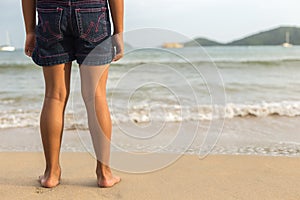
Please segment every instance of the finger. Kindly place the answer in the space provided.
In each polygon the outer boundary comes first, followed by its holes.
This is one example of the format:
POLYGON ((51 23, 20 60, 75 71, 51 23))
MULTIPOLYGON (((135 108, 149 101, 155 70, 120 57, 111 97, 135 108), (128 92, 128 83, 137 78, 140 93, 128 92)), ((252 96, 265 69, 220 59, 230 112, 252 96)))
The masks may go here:
POLYGON ((123 54, 119 53, 121 54, 116 54, 116 55, 113 60, 114 62, 120 60, 123 56, 123 54))
POLYGON ((25 54, 29 57, 31 57, 31 55, 29 51, 25 51, 25 54))
POLYGON ((26 56, 30 57, 29 53, 26 49, 24 52, 26 56))
POLYGON ((27 50, 26 48, 25 53, 28 57, 32 57, 32 50, 28 49, 27 50))

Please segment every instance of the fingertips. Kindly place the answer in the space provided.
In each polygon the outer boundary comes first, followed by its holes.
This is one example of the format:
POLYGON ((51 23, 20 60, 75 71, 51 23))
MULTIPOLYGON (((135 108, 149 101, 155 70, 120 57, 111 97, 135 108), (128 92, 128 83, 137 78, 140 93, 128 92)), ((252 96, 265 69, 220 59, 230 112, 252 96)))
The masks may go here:
POLYGON ((119 60, 123 57, 123 54, 116 54, 116 55, 113 59, 114 63, 115 62, 119 60))
POLYGON ((32 57, 32 51, 28 49, 25 50, 25 55, 29 56, 27 57, 32 57))

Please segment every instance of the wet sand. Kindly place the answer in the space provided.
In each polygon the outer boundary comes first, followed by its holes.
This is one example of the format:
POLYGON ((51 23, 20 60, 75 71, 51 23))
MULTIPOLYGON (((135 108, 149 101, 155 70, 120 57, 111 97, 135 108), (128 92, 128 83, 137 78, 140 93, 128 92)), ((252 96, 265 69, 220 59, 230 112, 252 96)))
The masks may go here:
MULTIPOLYGON (((221 133, 219 134, 217 142, 210 154, 246 155, 284 156, 300 157, 300 144, 299 123, 300 117, 275 117, 258 118, 255 117, 226 119, 221 133)), ((207 147, 209 143, 203 143, 206 134, 210 125, 209 121, 200 121, 198 130, 195 132, 196 122, 183 122, 185 127, 182 133, 178 135, 178 128, 183 125, 180 123, 166 123, 163 130, 152 137, 152 132, 156 133, 157 128, 154 130, 142 129, 143 125, 139 124, 132 126, 128 123, 119 124, 113 126, 112 151, 123 151, 156 152, 160 149, 162 153, 184 153, 198 155, 201 148, 207 147)), ((39 131, 39 127, 27 127, 23 128, 12 128, 0 129, 0 152, 40 152, 43 150, 39 131)), ((63 152, 93 152, 93 148, 88 130, 69 130, 64 130, 62 149, 63 152)), ((214 130, 208 135, 218 135, 214 130)))

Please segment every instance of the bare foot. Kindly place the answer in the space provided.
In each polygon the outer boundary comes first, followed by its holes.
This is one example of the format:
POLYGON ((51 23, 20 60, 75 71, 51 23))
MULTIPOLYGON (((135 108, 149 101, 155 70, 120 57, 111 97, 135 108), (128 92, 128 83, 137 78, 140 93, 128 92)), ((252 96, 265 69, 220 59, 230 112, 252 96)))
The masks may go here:
POLYGON ((98 178, 98 186, 102 188, 108 188, 113 186, 121 181, 121 178, 117 176, 113 176, 109 177, 104 177, 98 178))
POLYGON ((49 172, 45 172, 45 174, 40 176, 39 177, 39 181, 42 187, 48 188, 52 188, 55 187, 60 184, 60 171, 55 173, 50 174, 49 172))
POLYGON ((107 188, 111 187, 115 185, 121 181, 121 178, 117 176, 110 176, 112 177, 105 178, 101 177, 103 178, 98 178, 98 186, 102 188, 107 188))
POLYGON ((107 166, 100 167, 98 166, 96 171, 97 177, 98 182, 97 182, 99 187, 104 188, 108 188, 113 186, 121 181, 121 178, 117 176, 113 176, 111 171, 109 167, 107 166))

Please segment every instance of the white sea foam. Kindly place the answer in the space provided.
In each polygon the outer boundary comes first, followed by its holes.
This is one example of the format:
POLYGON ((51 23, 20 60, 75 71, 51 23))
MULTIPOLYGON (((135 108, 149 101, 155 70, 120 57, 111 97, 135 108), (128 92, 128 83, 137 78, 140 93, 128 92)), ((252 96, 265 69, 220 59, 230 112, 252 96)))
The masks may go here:
MULTIPOLYGON (((223 118, 230 119, 240 117, 259 117, 276 116, 295 117, 300 116, 300 102, 286 102, 272 102, 268 103, 266 102, 258 104, 236 104, 230 103, 225 106, 220 106, 202 105, 187 107, 182 107, 178 105, 156 105, 155 107, 151 107, 147 104, 143 105, 138 105, 130 107, 125 113, 115 109, 111 116, 114 123, 124 122, 147 123, 154 121, 167 122, 174 122, 221 119, 223 118)), ((35 110, 30 111, 30 110, 25 111, 18 109, 17 110, 5 111, 0 111, 0 128, 23 127, 34 127, 39 125, 39 113, 35 110)), ((87 129, 87 120, 82 115, 83 109, 80 113, 67 111, 65 118, 65 128, 70 129, 87 129)))
POLYGON ((300 116, 300 102, 273 102, 269 103, 265 102, 258 104, 236 104, 230 103, 225 106, 218 106, 202 105, 191 107, 184 107, 167 105, 163 105, 154 109, 147 108, 147 105, 129 108, 128 113, 121 113, 115 112, 113 116, 114 120, 121 122, 126 122, 130 120, 134 122, 144 122, 157 121, 174 122, 202 120, 209 120, 226 118, 245 117, 264 117, 277 115, 278 116, 282 116, 293 117, 300 116))
MULTIPOLYGON (((128 108, 127 112, 120 112, 116 109, 112 114, 112 119, 114 123, 122 122, 147 123, 154 121, 167 122, 175 122, 205 120, 210 120, 226 118, 229 119, 239 117, 257 117, 278 116, 295 117, 300 116, 300 102, 289 102, 272 102, 268 103, 266 102, 258 104, 236 104, 230 103, 225 106, 220 106, 202 105, 187 107, 183 107, 176 105, 156 105, 155 107, 151 107, 147 104, 143 105, 138 105, 128 108)), ((29 110, 25 111, 18 109, 17 110, 5 111, 0 111, 0 128, 25 127, 34 127, 39 125, 39 113, 35 110, 31 111, 29 110)), ((87 122, 82 113, 75 113, 68 111, 65 117, 65 128, 70 129, 87 129, 87 122)))

